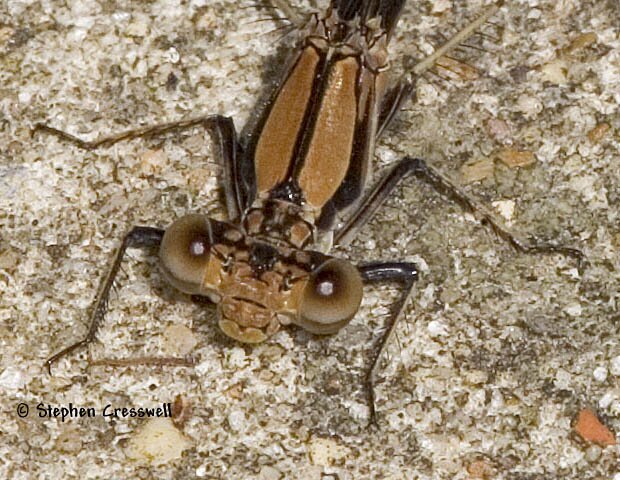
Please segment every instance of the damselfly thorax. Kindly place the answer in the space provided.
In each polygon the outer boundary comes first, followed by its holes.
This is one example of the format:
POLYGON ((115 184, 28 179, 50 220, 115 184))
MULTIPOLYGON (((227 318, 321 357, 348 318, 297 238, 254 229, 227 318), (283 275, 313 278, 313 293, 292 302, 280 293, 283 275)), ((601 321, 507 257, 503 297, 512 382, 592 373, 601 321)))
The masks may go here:
POLYGON ((330 243, 345 244, 366 223, 403 178, 415 175, 477 215, 516 248, 526 252, 559 253, 581 257, 579 250, 544 244, 528 244, 513 236, 457 188, 418 158, 404 157, 389 172, 368 189, 374 144, 414 90, 415 76, 481 26, 500 6, 492 7, 414 69, 412 77, 390 79, 387 47, 405 0, 332 0, 324 16, 312 15, 301 29, 279 83, 250 135, 239 142, 231 118, 215 115, 126 132, 89 143, 44 125, 36 127, 89 149, 110 145, 121 140, 201 125, 210 132, 222 163, 228 221, 222 222, 196 213, 180 218, 167 229, 136 226, 127 234, 94 303, 90 327, 84 338, 48 359, 48 366, 64 355, 93 341, 107 310, 107 301, 127 248, 158 248, 162 271, 170 283, 182 292, 209 299, 217 305, 218 325, 225 334, 243 343, 263 342, 285 325, 294 324, 316 334, 332 334, 343 328, 356 314, 362 301, 363 284, 388 281, 400 283, 403 291, 387 320, 387 329, 376 345, 366 383, 371 419, 375 410, 373 389, 378 361, 404 308, 417 276, 417 267, 411 262, 379 261, 356 264, 328 255, 330 243))

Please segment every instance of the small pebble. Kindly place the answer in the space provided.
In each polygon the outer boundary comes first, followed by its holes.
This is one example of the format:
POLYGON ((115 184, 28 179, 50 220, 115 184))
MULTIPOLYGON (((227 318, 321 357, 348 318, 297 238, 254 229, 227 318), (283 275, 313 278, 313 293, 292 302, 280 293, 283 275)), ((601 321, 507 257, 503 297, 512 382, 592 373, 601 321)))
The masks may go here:
POLYGON ((492 205, 496 210, 506 221, 510 222, 513 218, 515 210, 515 202, 512 200, 502 200, 500 201, 496 201, 492 202, 492 205))
POLYGON ((600 458, 601 454, 602 453, 601 448, 596 445, 591 445, 586 451, 586 457, 587 461, 591 462, 595 462, 600 458))
POLYGON ((203 133, 197 133, 199 134, 192 135, 183 140, 182 144, 184 148, 188 150, 194 154, 200 153, 208 144, 208 142, 203 133))
POLYGON ((617 356, 612 359, 611 360, 610 369, 610 373, 615 376, 620 376, 620 356, 617 356))
POLYGON ((125 32, 126 36, 137 37, 145 37, 148 33, 148 26, 145 21, 135 20, 127 25, 125 32))
POLYGON ((509 148, 507 149, 501 149, 496 153, 496 157, 505 165, 510 168, 525 167, 533 164, 536 162, 536 158, 534 154, 530 151, 521 151, 509 148))
POLYGON ((180 395, 177 395, 173 403, 172 408, 172 421, 175 426, 180 429, 184 426, 188 419, 190 418, 192 409, 191 404, 188 399, 180 395))
POLYGON ((266 465, 261 468, 259 475, 259 480, 279 480, 283 478, 283 475, 281 471, 271 466, 266 465))
POLYGON ((615 435, 604 425, 600 421, 594 413, 588 409, 584 409, 579 412, 577 420, 574 428, 578 435, 585 440, 596 444, 603 447, 617 444, 616 443, 615 435))
POLYGON ((574 303, 567 305, 564 309, 564 311, 569 315, 573 317, 579 317, 582 313, 582 308, 580 304, 578 303, 574 303))
POLYGON ((9 249, 0 253, 0 270, 11 270, 17 266, 20 260, 20 255, 14 251, 9 249))
POLYGON ((486 383, 488 380, 488 373, 481 370, 471 370, 464 373, 464 377, 467 382, 473 385, 480 385, 486 383))
POLYGON ((246 423, 246 418, 245 413, 241 410, 233 410, 228 416, 228 424, 233 431, 237 432, 241 431, 246 423))
POLYGON ((435 0, 437 1, 433 2, 432 13, 442 13, 450 9, 452 5, 450 1, 448 0, 435 0))
POLYGON ((604 382, 607 378, 608 374, 608 372, 607 368, 603 366, 599 366, 593 371, 593 375, 596 380, 600 382, 604 382))
POLYGON ((503 120, 495 118, 491 118, 486 124, 489 135, 495 140, 502 143, 511 143, 512 139, 512 134, 511 129, 507 122, 503 120))
POLYGON ((543 106, 540 100, 536 97, 523 94, 518 98, 516 108, 527 117, 534 117, 543 110, 543 106))
POLYGON ((16 390, 24 386, 28 381, 23 371, 15 367, 10 366, 5 369, 0 375, 0 385, 3 389, 12 390, 16 390))
POLYGON ((72 454, 76 454, 82 450, 83 444, 79 432, 71 428, 71 429, 64 431, 60 434, 56 440, 56 447, 60 452, 65 453, 72 454))
POLYGON ((177 430, 169 418, 152 418, 137 432, 132 436, 125 450, 126 455, 132 459, 149 463, 155 465, 159 465, 168 463, 181 457, 183 451, 189 448, 190 444, 189 440, 177 430))
POLYGON ((434 320, 428 323, 428 327, 429 335, 433 338, 440 336, 444 336, 448 335, 448 328, 444 323, 439 321, 434 320))
POLYGON ((349 453, 348 448, 338 443, 334 440, 329 438, 313 437, 308 444, 308 453, 311 463, 315 465, 330 466, 346 457, 349 453))
POLYGON ((461 179, 461 183, 466 185, 472 183, 482 180, 493 175, 494 171, 494 163, 492 159, 486 158, 487 159, 477 160, 471 163, 467 163, 462 166, 460 170, 461 179))
POLYGON ((567 75, 568 71, 568 67, 567 62, 561 59, 556 59, 546 64, 541 68, 542 80, 558 85, 563 85, 567 83, 568 79, 567 75))
POLYGON ((599 123, 591 130, 587 134, 589 140, 593 143, 599 143, 605 136, 611 128, 610 124, 606 123, 599 123))
POLYGON ((148 150, 143 153, 140 157, 140 162, 141 172, 145 175, 151 175, 161 171, 164 165, 168 162, 168 158, 166 154, 163 150, 160 149, 156 150, 148 150))
POLYGON ((599 400, 598 405, 600 409, 604 409, 605 410, 609 408, 619 395, 616 391, 612 390, 605 393, 599 400))
POLYGON ((495 470, 493 466, 488 462, 484 460, 477 460, 470 463, 467 467, 467 471, 469 474, 471 479, 488 480, 492 479, 495 475, 495 470))
POLYGON ((6 44, 10 41, 16 31, 12 28, 7 26, 3 26, 1 27, 0 28, 0 47, 4 48, 6 44))
POLYGON ((168 353, 173 355, 186 356, 193 350, 197 343, 197 340, 191 329, 183 325, 178 324, 174 324, 167 327, 163 333, 162 342, 162 348, 168 353))
POLYGON ((572 40, 569 46, 565 49, 565 53, 572 54, 577 52, 592 45, 597 42, 598 38, 597 34, 593 32, 588 32, 579 35, 572 40))
POLYGON ((226 390, 226 394, 232 398, 236 400, 238 400, 242 398, 244 388, 243 383, 240 382, 233 385, 226 390))

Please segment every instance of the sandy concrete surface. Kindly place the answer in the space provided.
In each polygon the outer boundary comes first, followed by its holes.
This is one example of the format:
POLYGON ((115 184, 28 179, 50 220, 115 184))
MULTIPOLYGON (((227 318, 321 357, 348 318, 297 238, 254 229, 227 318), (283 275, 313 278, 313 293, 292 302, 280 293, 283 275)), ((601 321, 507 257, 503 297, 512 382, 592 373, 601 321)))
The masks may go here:
MULTIPOLYGON (((620 479, 617 445, 601 446, 582 439, 573 428, 579 411, 590 408, 611 433, 620 431, 620 359, 618 302, 620 162, 620 7, 617 0, 507 1, 479 36, 461 53, 476 70, 448 82, 429 73, 418 81, 418 101, 408 106, 378 146, 376 173, 406 154, 424 157, 518 236, 582 249, 588 261, 581 271, 570 256, 520 254, 463 210, 413 179, 405 183, 350 246, 335 253, 359 261, 374 259, 416 261, 421 277, 384 362, 377 391, 378 427, 368 429, 363 382, 371 350, 397 292, 394 285, 367 289, 361 311, 341 333, 324 339, 286 328, 265 344, 247 348, 228 340, 216 329, 213 309, 193 304, 164 283, 152 254, 131 251, 96 344, 59 362, 50 377, 42 366, 48 357, 86 332, 89 307, 123 234, 134 224, 164 227, 188 211, 224 218, 218 166, 209 138, 199 129, 87 151, 43 134, 31 139, 30 129, 40 121, 87 139, 132 128, 209 113, 231 115, 239 131, 256 110, 256 102, 277 77, 278 24, 264 20, 268 12, 232 1, 3 0, 0 13, 0 477, 8 479, 134 478, 191 479, 620 479), (184 422, 103 415, 103 408, 153 408, 176 398, 184 405, 184 422), (189 354, 196 360, 193 367, 148 366, 118 367, 92 365, 99 359, 189 354), (95 418, 49 418, 39 409, 70 407, 93 407, 95 418), (21 402, 30 409, 26 417, 17 415, 21 402)), ((482 0, 408 2, 391 49, 395 72, 406 70, 485 7, 482 0)))

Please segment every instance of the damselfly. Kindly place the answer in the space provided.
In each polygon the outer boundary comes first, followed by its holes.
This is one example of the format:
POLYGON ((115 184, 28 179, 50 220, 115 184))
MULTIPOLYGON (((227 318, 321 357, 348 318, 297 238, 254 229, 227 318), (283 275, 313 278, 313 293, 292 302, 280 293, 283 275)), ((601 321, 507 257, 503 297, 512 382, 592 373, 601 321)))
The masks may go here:
MULTIPOLYGON (((418 158, 405 157, 369 189, 370 167, 376 142, 406 101, 412 96, 417 76, 475 31, 497 11, 499 4, 492 7, 419 65, 406 77, 390 79, 387 48, 406 0, 332 0, 324 15, 313 14, 300 29, 278 85, 248 138, 238 139, 231 118, 217 115, 135 130, 89 143, 47 126, 37 127, 89 149, 110 145, 121 140, 201 125, 211 134, 221 159, 228 220, 223 222, 195 213, 182 217, 166 229, 136 226, 126 235, 95 300, 87 336, 51 357, 47 362, 49 369, 56 360, 93 341, 107 309, 109 295, 127 248, 158 248, 161 268, 166 279, 179 290, 217 304, 218 325, 225 334, 242 343, 264 342, 284 325, 293 324, 317 335, 333 334, 346 326, 360 308, 364 284, 379 282, 398 282, 403 290, 387 322, 387 327, 374 352, 366 383, 371 420, 375 414, 374 386, 378 362, 406 305, 419 271, 411 262, 377 261, 357 265, 328 254, 329 245, 348 243, 403 179, 413 176, 424 180, 471 211, 477 210, 467 196, 418 158)), ((549 245, 532 245, 521 242, 483 213, 480 217, 519 250, 533 252, 554 252, 580 257, 579 250, 549 245)))

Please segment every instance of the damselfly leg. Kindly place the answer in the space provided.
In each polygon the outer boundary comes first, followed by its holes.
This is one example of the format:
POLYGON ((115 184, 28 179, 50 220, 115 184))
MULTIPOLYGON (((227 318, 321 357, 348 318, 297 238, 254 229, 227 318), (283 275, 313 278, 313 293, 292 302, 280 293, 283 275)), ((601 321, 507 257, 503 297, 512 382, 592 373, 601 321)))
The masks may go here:
POLYGON ((136 226, 125 236, 113 262, 108 274, 100 287, 94 302, 90 316, 90 323, 86 335, 79 341, 67 347, 55 354, 46 361, 48 371, 51 375, 51 367, 53 363, 77 349, 84 347, 95 340, 99 328, 106 314, 110 292, 113 287, 115 280, 121 266, 125 253, 128 248, 152 249, 158 247, 161 242, 164 231, 156 228, 136 226))
MULTIPOLYGON (((60 130, 41 124, 35 126, 33 133, 41 132, 56 136, 83 149, 90 150, 108 147, 122 141, 165 134, 174 131, 179 131, 201 126, 209 132, 217 148, 217 157, 221 159, 223 170, 223 182, 227 207, 231 218, 238 218, 241 213, 247 193, 245 186, 243 166, 238 164, 236 132, 231 118, 218 115, 210 115, 202 117, 130 130, 91 141, 86 141, 60 130)), ((95 340, 97 332, 105 316, 107 309, 110 292, 113 287, 127 248, 138 248, 152 250, 160 246, 164 231, 153 227, 135 226, 124 238, 108 273, 101 285, 94 302, 90 316, 88 330, 84 338, 55 354, 45 362, 50 373, 52 365, 61 358, 80 348, 84 347, 95 340)), ((148 364, 175 363, 176 359, 169 363, 166 359, 150 359, 132 360, 133 363, 148 364)))
POLYGON ((371 364, 366 376, 366 389, 368 397, 368 404, 370 411, 370 423, 376 423, 376 405, 375 390, 376 378, 380 365, 380 361, 393 335, 399 318, 401 318, 414 285, 418 277, 418 269, 414 263, 406 262, 376 262, 358 266, 364 283, 393 282, 400 284, 402 290, 399 298, 392 306, 392 310, 385 326, 385 331, 373 349, 371 364))
POLYGON ((231 219, 239 218, 248 196, 247 177, 247 167, 238 163, 241 156, 237 155, 238 145, 237 136, 232 119, 228 117, 219 115, 207 115, 189 119, 132 129, 116 134, 104 136, 92 141, 87 141, 68 133, 41 123, 35 125, 31 134, 44 133, 55 136, 84 150, 92 150, 109 147, 119 142, 140 138, 153 137, 176 131, 182 131, 201 126, 209 133, 216 148, 216 157, 220 160, 223 170, 223 183, 228 213, 231 219))
POLYGON ((475 215, 482 224, 489 225, 494 232, 520 252, 535 254, 561 254, 576 258, 580 265, 584 258, 583 254, 579 249, 535 241, 531 242, 519 238, 495 220, 494 216, 481 205, 472 200, 468 195, 430 166, 422 159, 409 157, 405 157, 398 162, 369 192, 351 214, 343 225, 335 232, 334 242, 338 244, 345 244, 351 241, 361 227, 365 224, 392 193, 397 186, 405 179, 412 176, 428 184, 445 197, 457 203, 465 210, 475 215))
MULTIPOLYGON (((576 258, 580 266, 584 259, 583 253, 578 249, 539 242, 528 242, 520 239, 496 221, 491 213, 473 201, 468 195, 437 172, 422 159, 409 157, 405 157, 398 162, 366 195, 355 207, 346 221, 334 234, 334 243, 342 245, 350 242, 404 179, 413 176, 428 184, 445 197, 461 205, 463 209, 474 214, 482 223, 488 225, 499 236, 520 252, 531 254, 561 254, 576 258)), ((366 379, 366 384, 371 423, 376 420, 375 385, 381 359, 397 325, 398 320, 403 316, 407 301, 417 278, 417 269, 414 263, 398 262, 387 262, 370 264, 358 267, 362 273, 362 277, 365 283, 376 282, 396 282, 401 284, 402 292, 389 317, 384 332, 372 350, 372 363, 366 379)))

